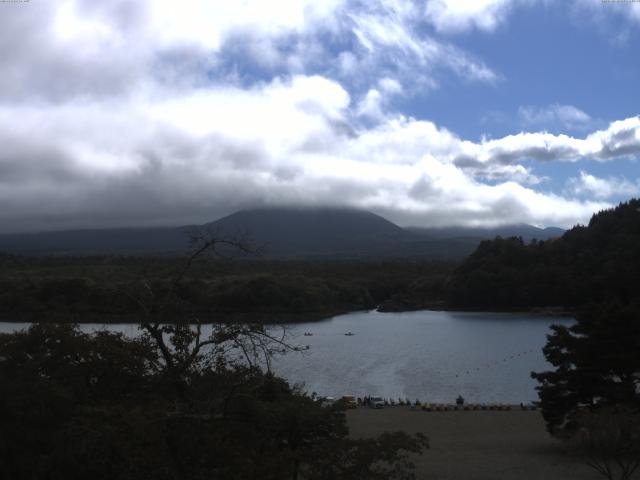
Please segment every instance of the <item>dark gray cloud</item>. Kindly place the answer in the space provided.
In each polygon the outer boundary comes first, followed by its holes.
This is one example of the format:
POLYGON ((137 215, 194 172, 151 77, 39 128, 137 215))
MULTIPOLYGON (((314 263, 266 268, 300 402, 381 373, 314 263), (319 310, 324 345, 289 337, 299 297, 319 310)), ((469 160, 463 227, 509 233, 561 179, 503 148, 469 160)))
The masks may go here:
POLYGON ((411 187, 408 192, 409 197, 422 202, 427 202, 440 195, 442 195, 442 190, 438 188, 430 178, 423 176, 415 182, 411 187))
POLYGON ((17 185, 35 181, 61 185, 84 181, 84 177, 79 173, 75 167, 73 159, 57 146, 37 143, 33 143, 27 136, 17 137, 9 135, 5 132, 0 132, 0 144, 2 148, 0 152, 0 184, 11 185, 17 185))
MULTIPOLYGON (((131 85, 139 81, 146 66, 148 52, 144 49, 131 48, 126 45, 130 40, 134 45, 137 35, 131 24, 126 30, 127 22, 122 20, 123 14, 118 8, 102 9, 82 7, 78 13, 92 13, 86 18, 109 27, 103 32, 86 31, 74 32, 60 11, 67 2, 27 2, 7 8, 4 4, 0 18, 0 69, 0 101, 6 103, 31 101, 38 102, 61 102, 89 96, 110 97, 114 95, 123 95, 130 91, 131 85)), ((122 8, 128 3, 127 10, 140 8, 131 6, 134 2, 115 2, 122 8)), ((137 16, 133 15, 131 21, 137 22, 137 16)))

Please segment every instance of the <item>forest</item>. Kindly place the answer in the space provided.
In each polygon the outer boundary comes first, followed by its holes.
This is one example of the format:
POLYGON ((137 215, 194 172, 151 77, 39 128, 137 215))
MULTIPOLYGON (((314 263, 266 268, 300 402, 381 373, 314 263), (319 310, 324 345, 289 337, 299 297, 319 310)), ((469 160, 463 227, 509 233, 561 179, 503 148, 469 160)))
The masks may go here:
POLYGON ((633 199, 614 208, 594 214, 588 224, 576 226, 557 239, 526 243, 520 238, 499 238, 482 242, 473 254, 457 267, 449 279, 446 287, 447 303, 452 306, 467 308, 490 309, 495 308, 528 309, 538 307, 560 307, 565 310, 574 311, 591 302, 617 301, 624 304, 637 300, 640 281, 640 200, 633 199))
MULTIPOLYGON (((380 307, 390 309, 412 309, 440 305, 444 297, 443 285, 455 266, 453 262, 419 261, 280 261, 256 258, 229 260, 208 257, 195 261, 175 291, 174 318, 187 314, 207 321, 245 319, 260 321, 293 322, 326 317, 335 314, 380 307)), ((184 257, 130 257, 122 256, 76 257, 23 257, 4 254, 0 259, 0 318, 7 320, 97 322, 134 321, 138 308, 132 296, 147 284, 159 291, 168 286, 172 277, 183 265, 184 257)))
POLYGON ((143 326, 143 335, 133 340, 108 331, 87 335, 71 324, 35 324, 25 332, 0 335, 0 477, 10 479, 107 479, 111 480, 174 479, 335 479, 415 479, 408 455, 428 448, 427 437, 396 432, 361 440, 349 438, 343 404, 324 409, 318 399, 253 365, 253 355, 248 355, 246 364, 231 362, 224 353, 227 347, 243 342, 284 346, 259 326, 221 327, 205 340, 189 327, 167 327, 150 323, 143 326))

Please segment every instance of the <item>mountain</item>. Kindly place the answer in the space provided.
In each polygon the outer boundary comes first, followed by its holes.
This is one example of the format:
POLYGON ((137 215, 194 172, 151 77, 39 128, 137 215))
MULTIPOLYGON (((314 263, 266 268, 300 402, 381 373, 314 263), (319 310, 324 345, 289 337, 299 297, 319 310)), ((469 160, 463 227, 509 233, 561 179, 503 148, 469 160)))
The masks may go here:
POLYGON ((262 248, 266 254, 278 256, 345 255, 357 256, 380 252, 390 253, 404 244, 415 240, 415 236, 382 217, 367 211, 342 209, 324 209, 264 209, 240 211, 209 224, 209 228, 228 236, 246 233, 254 240, 255 245, 262 248))
POLYGON ((0 251, 29 254, 67 254, 138 253, 183 252, 188 248, 188 237, 185 231, 190 227, 159 227, 157 228, 137 228, 78 230, 24 234, 18 234, 0 235, 0 251))
POLYGON ((434 240, 453 239, 472 239, 479 240, 491 239, 499 236, 504 238, 515 237, 521 237, 525 242, 529 242, 534 239, 541 240, 545 240, 562 236, 566 230, 555 227, 540 228, 526 224, 517 224, 491 228, 473 227, 455 227, 433 228, 409 227, 404 229, 422 237, 434 240))
POLYGON ((0 251, 31 254, 100 254, 105 253, 138 254, 181 254, 188 249, 190 231, 204 229, 223 237, 236 237, 246 235, 267 258, 409 258, 460 259, 470 254, 482 240, 499 236, 520 236, 527 240, 531 238, 543 239, 562 234, 560 229, 539 229, 526 225, 520 225, 494 229, 453 228, 437 229, 402 228, 378 215, 362 210, 329 208, 307 209, 282 208, 243 210, 202 226, 81 230, 27 234, 0 235, 0 251))
POLYGON ((370 255, 374 252, 388 252, 415 237, 382 217, 366 211, 341 209, 258 209, 241 211, 204 225, 176 227, 80 230, 26 234, 0 235, 0 251, 15 253, 91 254, 102 253, 156 254, 160 253, 181 254, 188 249, 190 232, 202 230, 225 238, 247 236, 266 256, 284 257, 333 256, 345 255, 350 256, 370 255))
POLYGON ((521 237, 525 243, 534 239, 544 240, 561 236, 565 231, 555 227, 550 227, 542 229, 526 224, 518 224, 492 228, 456 227, 432 228, 410 227, 404 229, 415 235, 416 239, 408 248, 407 254, 411 253, 416 256, 423 256, 426 251, 431 258, 458 260, 464 258, 473 253, 481 241, 500 237, 504 238, 521 237))

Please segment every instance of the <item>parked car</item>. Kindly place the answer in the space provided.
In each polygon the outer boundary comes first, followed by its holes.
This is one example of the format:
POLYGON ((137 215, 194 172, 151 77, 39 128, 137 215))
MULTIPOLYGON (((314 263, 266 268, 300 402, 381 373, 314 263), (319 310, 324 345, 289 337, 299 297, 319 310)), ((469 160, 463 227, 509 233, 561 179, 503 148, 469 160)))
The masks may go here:
POLYGON ((327 396, 325 397, 321 397, 319 398, 321 406, 326 408, 331 406, 335 403, 335 399, 333 397, 327 396))
POLYGON ((346 408, 353 409, 357 408, 357 403, 355 397, 352 395, 345 395, 341 397, 341 402, 343 402, 346 407, 346 408))
POLYGON ((370 408, 380 409, 385 407, 385 400, 381 397, 375 396, 370 398, 369 403, 370 408))

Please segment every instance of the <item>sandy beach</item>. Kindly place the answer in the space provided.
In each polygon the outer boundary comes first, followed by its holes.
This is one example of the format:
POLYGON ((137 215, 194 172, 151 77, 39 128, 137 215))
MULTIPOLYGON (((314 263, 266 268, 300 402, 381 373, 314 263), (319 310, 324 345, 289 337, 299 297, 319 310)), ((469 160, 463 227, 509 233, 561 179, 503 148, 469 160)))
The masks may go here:
MULTIPOLYGON (((362 407, 349 411, 347 417, 352 437, 374 436, 384 432, 401 430, 410 433, 421 432, 430 438, 430 449, 414 459, 417 469, 417 478, 435 480, 579 480, 587 480, 603 478, 577 458, 566 453, 562 445, 550 437, 545 430, 544 422, 539 411, 523 411, 519 409, 508 411, 463 411, 429 412, 402 406, 378 410, 362 407)), ((635 478, 640 478, 637 471, 635 478)))

